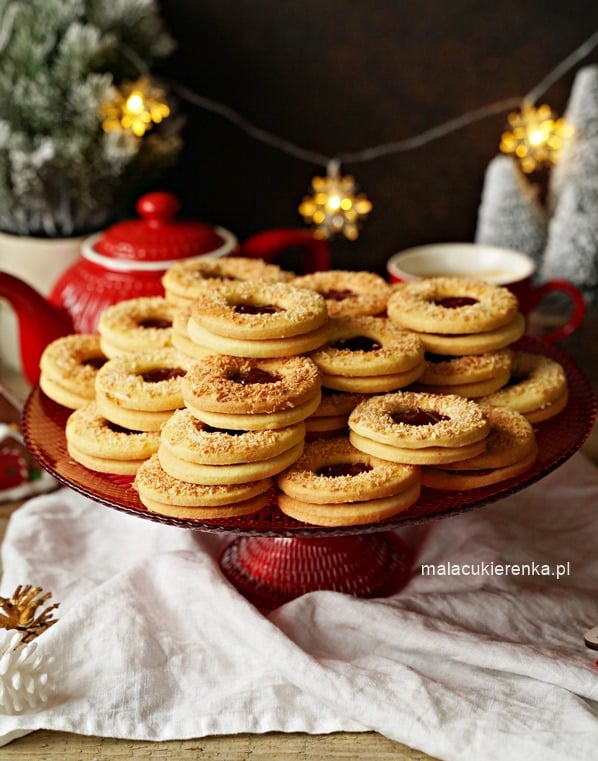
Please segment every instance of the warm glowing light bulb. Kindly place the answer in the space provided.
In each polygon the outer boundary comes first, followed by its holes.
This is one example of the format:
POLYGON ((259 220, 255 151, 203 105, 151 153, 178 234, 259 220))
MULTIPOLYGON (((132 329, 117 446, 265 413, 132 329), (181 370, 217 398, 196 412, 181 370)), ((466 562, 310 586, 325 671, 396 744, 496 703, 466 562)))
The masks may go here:
POLYGON ((139 92, 135 91, 127 98, 125 105, 126 109, 133 114, 137 115, 143 112, 144 108, 144 101, 142 96, 139 92))
POLYGON ((146 78, 142 78, 135 83, 125 82, 117 93, 113 101, 103 103, 99 111, 103 117, 102 126, 105 132, 114 131, 121 131, 130 132, 140 138, 155 124, 159 123, 170 115, 170 108, 164 101, 164 91, 154 85, 146 78))
POLYGON ((557 118, 548 105, 544 104, 537 108, 530 103, 524 101, 520 112, 510 113, 507 118, 509 129, 502 134, 500 148, 502 152, 516 156, 523 171, 529 173, 548 165, 556 163, 563 141, 572 134, 572 128, 563 118, 557 118))
POLYGON ((307 223, 315 225, 314 236, 328 239, 340 234, 350 240, 354 240, 358 237, 360 222, 364 220, 372 209, 372 205, 368 198, 362 193, 356 193, 357 188, 352 176, 341 176, 337 162, 332 161, 328 167, 328 173, 326 177, 314 177, 312 181, 313 195, 305 197, 299 207, 299 212, 307 223))

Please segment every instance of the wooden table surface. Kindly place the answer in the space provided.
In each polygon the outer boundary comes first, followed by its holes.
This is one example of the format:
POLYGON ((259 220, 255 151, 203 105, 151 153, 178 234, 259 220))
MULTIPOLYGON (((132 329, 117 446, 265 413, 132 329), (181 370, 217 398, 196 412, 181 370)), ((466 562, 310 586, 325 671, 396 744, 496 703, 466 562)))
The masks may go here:
MULTIPOLYGON (((121 759, 141 759, 153 761, 177 761, 181 759, 200 759, 204 761, 283 761, 330 758, 340 761, 359 759, 366 761, 430 761, 432 757, 375 733, 336 733, 329 735, 319 735, 272 733, 261 735, 244 734, 228 736, 215 736, 191 740, 153 743, 82 736, 64 732, 36 731, 0 749, 1 758, 13 761, 115 761, 121 759)), ((598 315, 589 315, 584 326, 578 333, 564 341, 561 346, 574 360, 598 390, 598 315)), ((595 428, 582 450, 598 465, 598 431, 595 428)), ((9 516, 18 508, 19 503, 0 504, 0 541, 3 536, 9 516)))

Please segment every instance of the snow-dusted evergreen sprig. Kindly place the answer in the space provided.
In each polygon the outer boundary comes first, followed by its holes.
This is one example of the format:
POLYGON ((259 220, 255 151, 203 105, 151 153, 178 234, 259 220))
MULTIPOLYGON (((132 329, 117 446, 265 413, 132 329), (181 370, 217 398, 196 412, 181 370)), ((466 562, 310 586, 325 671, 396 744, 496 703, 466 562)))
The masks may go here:
POLYGON ((80 234, 101 228, 113 220, 140 189, 138 163, 156 173, 173 161, 180 148, 180 120, 170 119, 153 132, 151 141, 128 135, 105 135, 101 126, 100 104, 115 97, 115 86, 126 78, 135 79, 149 70, 154 61, 172 51, 174 42, 164 29, 154 0, 0 0, 0 229, 21 234, 56 236, 80 234))
POLYGON ((27 644, 21 644, 21 634, 12 630, 0 630, 0 712, 13 715, 36 708, 47 701, 54 688, 51 676, 55 660, 52 656, 48 656, 38 653, 38 644, 34 641, 27 644))

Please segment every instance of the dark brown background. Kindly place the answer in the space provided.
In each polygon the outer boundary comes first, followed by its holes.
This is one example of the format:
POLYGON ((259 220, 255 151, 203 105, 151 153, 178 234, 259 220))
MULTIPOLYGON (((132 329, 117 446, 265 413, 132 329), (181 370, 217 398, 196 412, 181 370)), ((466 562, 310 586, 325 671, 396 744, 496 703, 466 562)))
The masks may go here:
MULTIPOLYGON (((331 156, 409 137, 451 118, 494 101, 527 93, 558 63, 598 28, 598 4, 593 0, 544 1, 540 0, 302 0, 161 0, 162 14, 179 47, 159 72, 198 93, 226 104, 260 127, 311 150, 331 156)), ((357 242, 335 241, 332 246, 334 267, 384 271, 385 261, 394 251, 423 242, 472 240, 486 164, 496 153, 506 113, 471 125, 419 149, 363 163, 343 165, 343 173, 353 174, 375 206, 357 242)), ((228 227, 242 239, 268 227, 305 227, 296 207, 308 190, 312 176, 324 173, 324 167, 299 160, 253 139, 224 119, 179 99, 179 109, 186 115, 185 146, 179 163, 160 184, 180 195, 184 215, 228 227)), ((563 112, 577 65, 541 98, 563 112)), ((596 50, 582 64, 598 61, 596 50)))

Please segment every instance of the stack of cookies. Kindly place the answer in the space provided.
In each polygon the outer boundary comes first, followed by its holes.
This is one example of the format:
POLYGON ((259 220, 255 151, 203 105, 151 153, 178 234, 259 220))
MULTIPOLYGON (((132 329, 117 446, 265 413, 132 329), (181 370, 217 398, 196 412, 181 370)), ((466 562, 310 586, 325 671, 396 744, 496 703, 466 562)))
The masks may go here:
POLYGON ((143 297, 123 301, 109 307, 101 314, 98 325, 101 347, 104 354, 111 358, 122 354, 164 348, 172 346, 172 325, 176 310, 164 297, 143 297))

